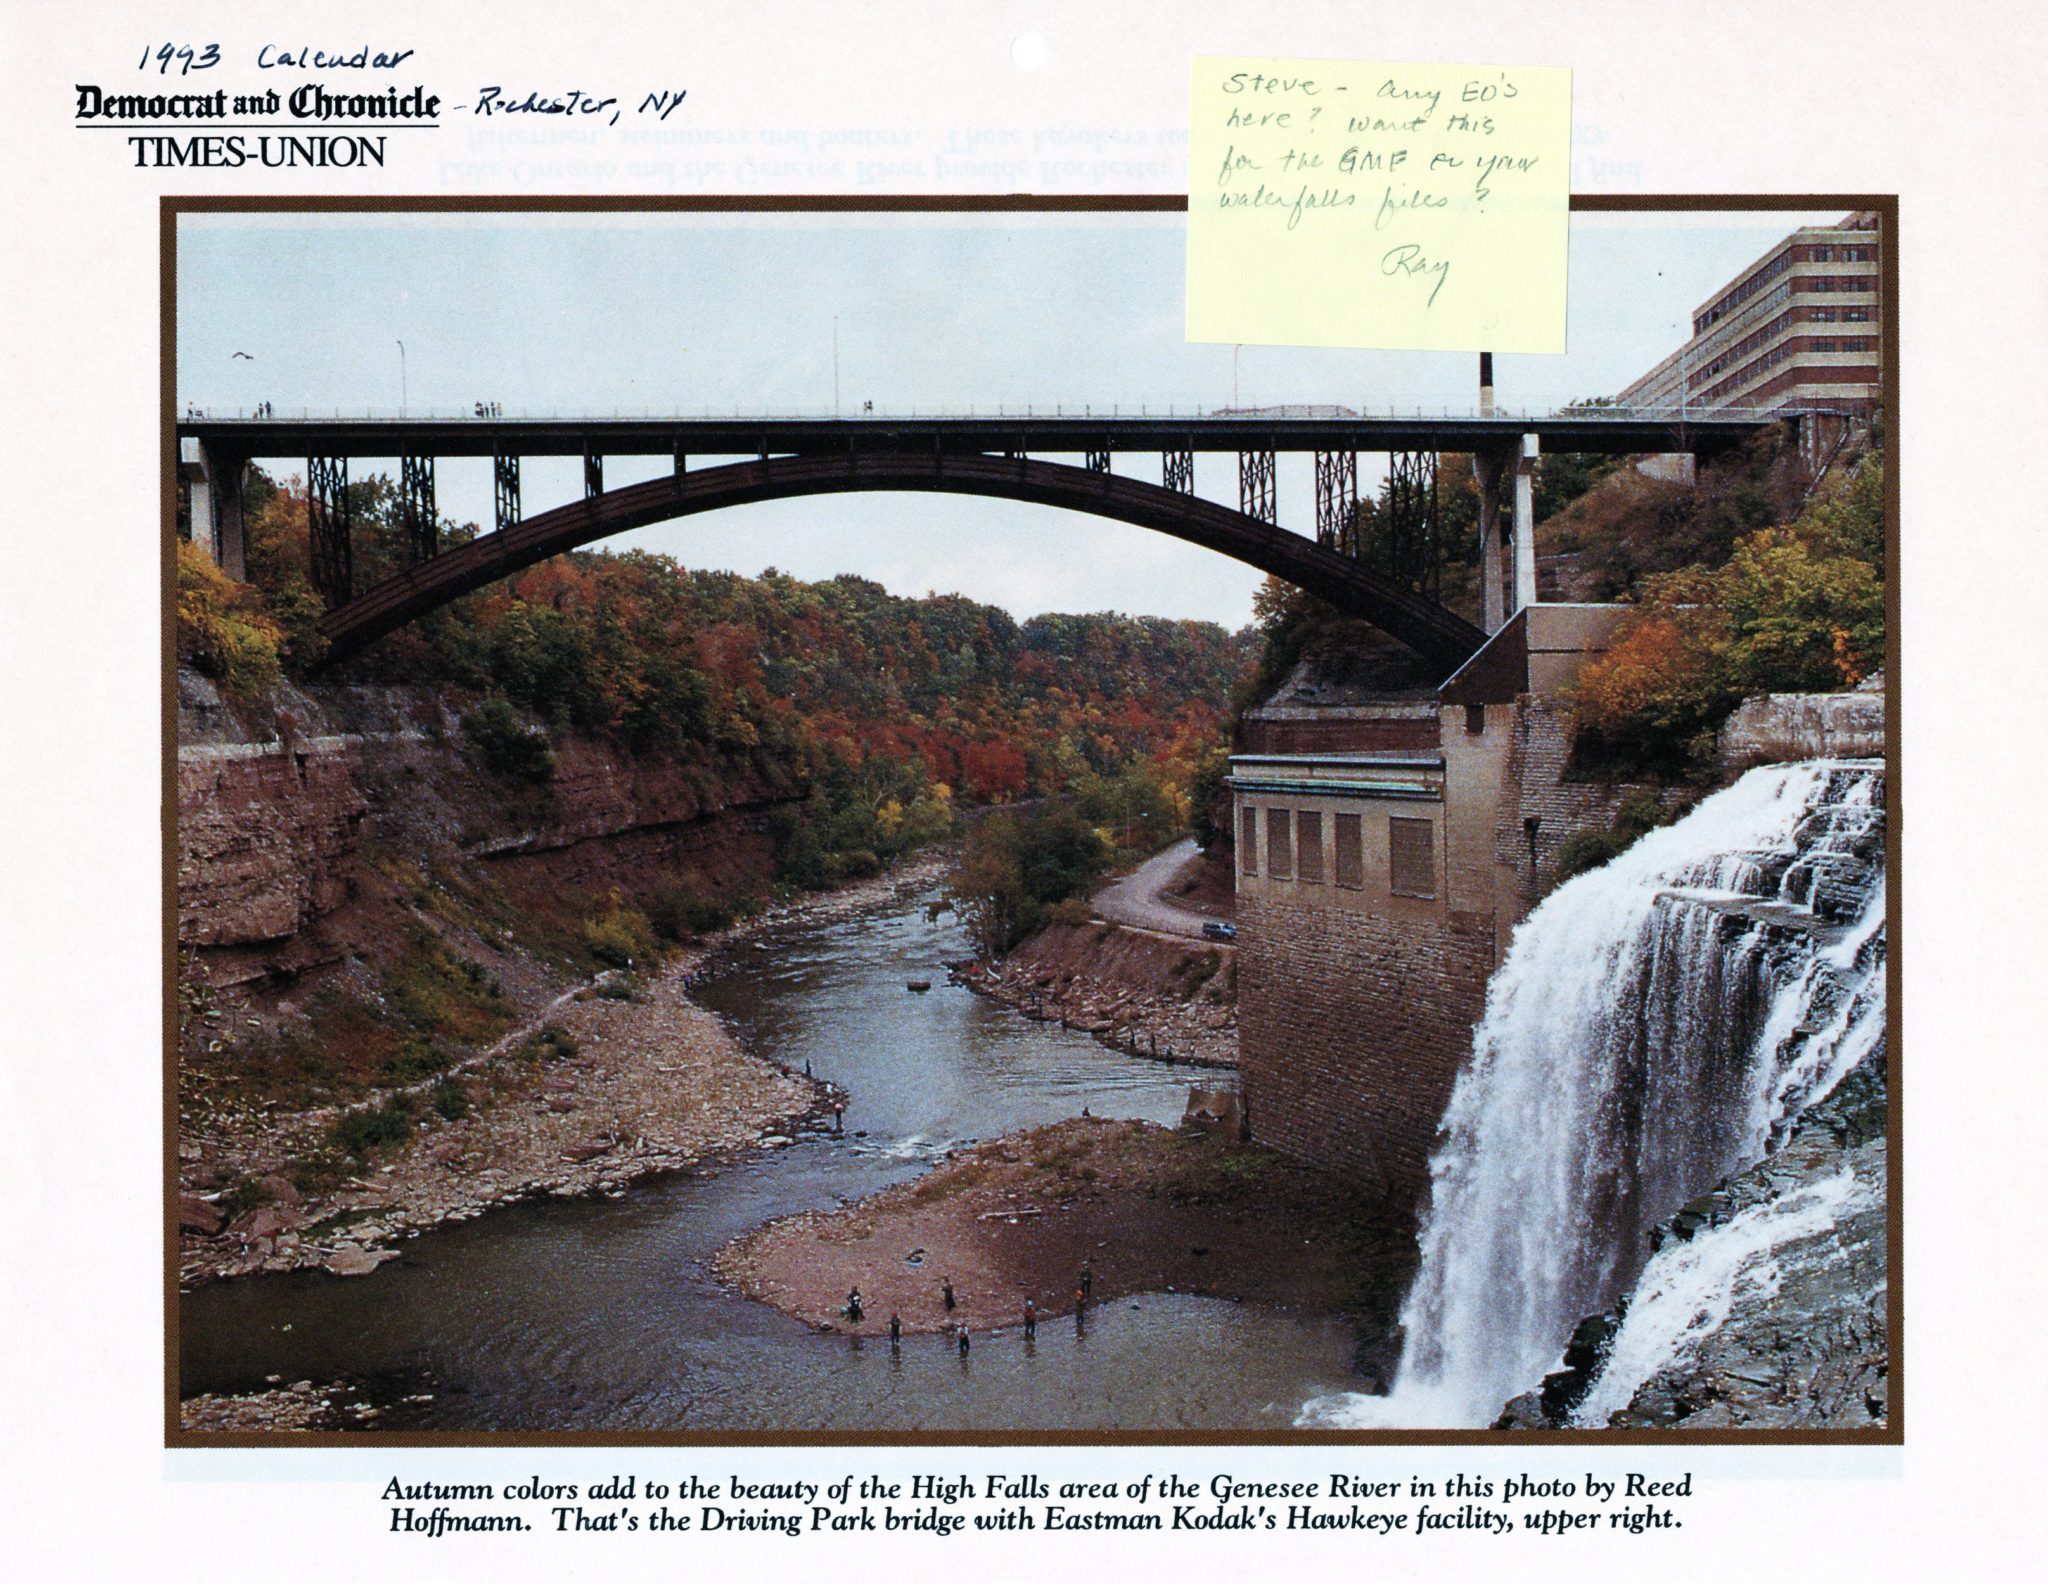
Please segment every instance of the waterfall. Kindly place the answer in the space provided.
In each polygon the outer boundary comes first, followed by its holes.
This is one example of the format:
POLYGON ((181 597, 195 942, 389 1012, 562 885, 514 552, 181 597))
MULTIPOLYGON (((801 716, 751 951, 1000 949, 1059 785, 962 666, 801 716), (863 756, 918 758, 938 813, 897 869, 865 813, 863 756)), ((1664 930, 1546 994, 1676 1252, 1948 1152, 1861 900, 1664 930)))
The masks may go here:
POLYGON ((1300 1422, 1328 1426, 1482 1426, 1555 1367, 1577 1321, 1620 1300, 1644 1266, 1650 1228, 1697 1194, 1758 1160, 1881 1041, 1884 1019, 1882 766, 1874 761, 1819 761, 1758 768, 1602 867, 1563 884, 1516 929, 1441 1125, 1417 1276, 1402 1310, 1404 1354, 1388 1398, 1349 1394, 1308 1403, 1300 1422))

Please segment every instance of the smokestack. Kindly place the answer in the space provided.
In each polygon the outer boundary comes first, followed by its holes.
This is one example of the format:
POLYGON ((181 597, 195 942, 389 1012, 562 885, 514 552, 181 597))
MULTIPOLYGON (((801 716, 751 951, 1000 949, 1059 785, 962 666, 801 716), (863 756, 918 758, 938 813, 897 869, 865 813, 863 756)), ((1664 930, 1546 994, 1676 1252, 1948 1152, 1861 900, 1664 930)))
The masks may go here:
POLYGON ((1489 352, 1481 352, 1479 367, 1479 412, 1482 417, 1492 417, 1495 405, 1494 392, 1493 355, 1489 352))

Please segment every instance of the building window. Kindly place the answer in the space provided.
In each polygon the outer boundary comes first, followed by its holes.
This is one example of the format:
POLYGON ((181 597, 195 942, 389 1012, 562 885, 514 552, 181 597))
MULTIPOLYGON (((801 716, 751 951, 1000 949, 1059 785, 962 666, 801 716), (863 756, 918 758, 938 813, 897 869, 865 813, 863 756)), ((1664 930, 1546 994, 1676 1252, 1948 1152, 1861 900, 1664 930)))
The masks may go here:
POLYGON ((1395 895, 1432 899, 1436 894, 1433 848, 1433 825, 1428 819, 1394 817, 1389 820, 1390 888, 1395 895))
POLYGON ((1846 322, 1869 322, 1872 316, 1871 310, 1868 306, 1853 305, 1843 307, 1840 311, 1840 318, 1846 322))
POLYGON ((1808 318, 1815 322, 1834 322, 1838 317, 1838 310, 1831 306, 1817 306, 1808 310, 1808 318))
POLYGON ((1485 732, 1485 710, 1482 704, 1467 704, 1465 708, 1465 730, 1467 734, 1478 735, 1485 732))
POLYGON ((1810 257, 1813 262, 1831 262, 1835 256, 1833 247, 1828 246, 1816 246, 1811 249, 1810 257))
POLYGON ((1238 845, 1241 873, 1255 876, 1258 872, 1257 848, 1258 834, 1257 808, 1248 804, 1240 810, 1240 832, 1238 845))
POLYGON ((1301 811, 1297 817, 1297 878, 1304 883, 1321 884, 1323 880, 1322 814, 1316 811, 1301 811))
POLYGON ((1364 871, 1361 815, 1340 813, 1334 816, 1335 882, 1337 886, 1355 890, 1364 888, 1364 871))
POLYGON ((1291 816, 1289 811, 1281 809, 1269 809, 1265 812, 1268 831, 1267 856, 1267 871, 1270 878, 1278 880, 1290 879, 1293 875, 1293 862, 1291 816))
POLYGON ((1810 350, 1817 353, 1825 352, 1829 354, 1838 350, 1838 342, 1832 338, 1812 338, 1810 342, 1810 350))

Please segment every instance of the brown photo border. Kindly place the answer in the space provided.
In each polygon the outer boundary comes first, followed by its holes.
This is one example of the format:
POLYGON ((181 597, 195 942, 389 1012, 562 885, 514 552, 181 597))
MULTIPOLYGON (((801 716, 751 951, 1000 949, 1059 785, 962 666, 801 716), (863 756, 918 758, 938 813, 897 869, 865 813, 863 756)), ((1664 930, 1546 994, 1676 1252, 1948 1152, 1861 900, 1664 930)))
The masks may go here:
POLYGON ((166 1449, 257 1448, 951 1447, 1318 1446, 1638 1447, 1655 1446, 1902 1446, 1904 1442, 1901 1342, 1904 1333, 1900 1001, 1903 962, 1898 935, 1901 894, 1900 695, 1899 263, 1897 194, 1837 193, 1572 195, 1573 213, 1873 211, 1880 215, 1886 540, 1885 708, 1887 945, 1887 1425, 1866 1430, 1367 1430, 1301 1429, 1245 1431, 483 1431, 194 1432, 179 1421, 177 892, 176 521, 178 447, 175 410, 177 221, 183 214, 238 213, 398 215, 413 213, 793 213, 834 214, 1185 213, 1188 199, 1178 195, 613 195, 385 197, 163 195, 160 199, 161 767, 163 970, 162 1144, 164 1272, 164 1444, 166 1449))

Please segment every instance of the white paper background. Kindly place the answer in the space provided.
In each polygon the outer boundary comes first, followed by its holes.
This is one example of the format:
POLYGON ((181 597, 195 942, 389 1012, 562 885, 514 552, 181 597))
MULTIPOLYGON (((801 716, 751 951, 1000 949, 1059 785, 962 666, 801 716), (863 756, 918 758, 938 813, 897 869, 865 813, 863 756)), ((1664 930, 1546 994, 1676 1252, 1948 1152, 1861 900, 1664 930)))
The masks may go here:
POLYGON ((2043 340, 2041 26, 2033 6, 1582 4, 937 5, 581 4, 84 7, 16 0, 0 16, 0 145, 8 196, 0 301, 8 392, 0 656, 7 895, 0 911, 7 1303, 3 1553, 30 1578, 527 1578, 784 1569, 898 1577, 1223 1576, 1272 1567, 1399 1577, 1596 1576, 1625 1569, 1676 1579, 1840 1573, 1862 1579, 2015 1577, 2031 1545, 2041 1275, 2033 1146, 2043 1102, 2032 644, 2041 537, 2032 426, 2043 340), (71 83, 118 80, 175 19, 177 35, 248 57, 260 44, 413 47, 419 77, 450 98, 476 80, 622 93, 686 84, 689 129, 910 130, 922 175, 867 168, 845 151, 838 172, 678 144, 664 178, 629 172, 623 145, 472 141, 460 117, 372 174, 334 173, 323 193, 987 190, 985 179, 937 171, 949 127, 1016 126, 1033 134, 1032 170, 1008 186, 1043 192, 1184 190, 1177 150, 1191 53, 1500 60, 1574 67, 1577 192, 1896 191, 1902 195, 1904 700, 1906 908, 1891 937, 1905 964, 1904 1160, 1905 1450, 1171 1450, 832 1452, 166 1452, 160 1447, 157 193, 310 191, 303 173, 135 171, 109 133, 71 130, 71 83), (802 1544, 769 1537, 612 1540, 386 1538, 376 1492, 386 1476, 590 1479, 601 1472, 1070 1470, 1082 1475, 1500 1470, 1513 1465, 1566 1474, 1695 1470, 1701 1489, 1677 1534, 1525 1543, 1092 1537, 802 1544), (699 181, 682 167, 715 156, 725 169, 699 181))

